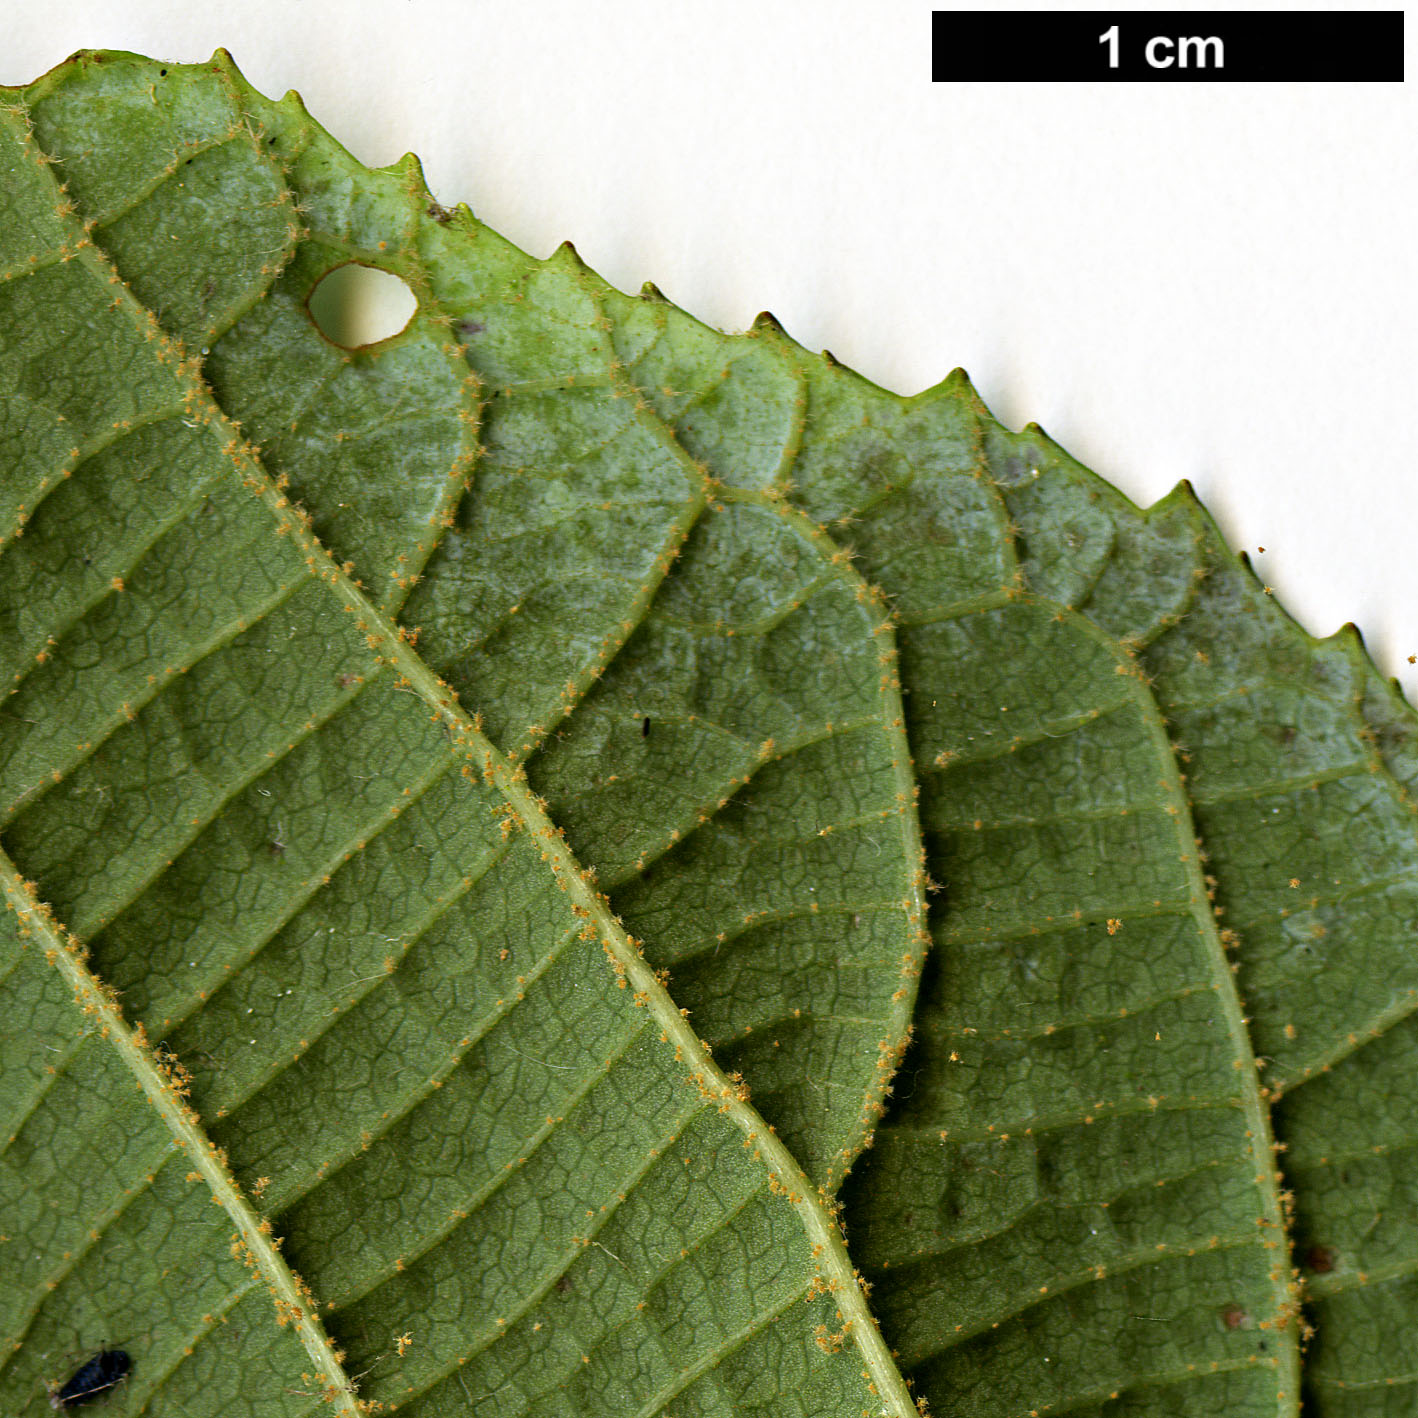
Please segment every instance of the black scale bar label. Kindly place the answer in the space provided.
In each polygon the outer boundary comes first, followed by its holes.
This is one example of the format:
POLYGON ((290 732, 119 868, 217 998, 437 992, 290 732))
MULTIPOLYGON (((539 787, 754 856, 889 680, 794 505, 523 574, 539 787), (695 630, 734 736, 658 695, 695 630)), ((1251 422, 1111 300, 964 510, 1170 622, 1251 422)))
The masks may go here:
POLYGON ((1402 82, 1404 21, 1403 11, 1030 11, 992 12, 935 10, 932 17, 932 78, 937 81, 1149 81, 1178 82, 1255 81, 1402 82))

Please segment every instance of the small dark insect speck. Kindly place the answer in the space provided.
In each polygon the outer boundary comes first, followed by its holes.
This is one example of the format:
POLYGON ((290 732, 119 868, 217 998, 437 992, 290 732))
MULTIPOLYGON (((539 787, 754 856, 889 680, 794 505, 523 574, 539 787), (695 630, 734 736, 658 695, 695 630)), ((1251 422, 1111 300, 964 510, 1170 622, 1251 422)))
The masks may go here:
POLYGON ((651 719, 647 716, 642 719, 641 731, 643 738, 648 738, 650 733, 651 723, 651 719))
POLYGON ((50 1392, 50 1404, 55 1409, 79 1407, 102 1397, 130 1374, 132 1362, 127 1352, 120 1349, 103 1349, 86 1361, 64 1385, 50 1392))
POLYGON ((459 322, 457 328, 462 335, 476 335, 482 333, 486 328, 485 323, 474 319, 467 319, 459 322))
POLYGON ((563 1274, 555 1283, 555 1288, 559 1294, 564 1294, 570 1291, 572 1287, 572 1282, 569 1276, 563 1274))

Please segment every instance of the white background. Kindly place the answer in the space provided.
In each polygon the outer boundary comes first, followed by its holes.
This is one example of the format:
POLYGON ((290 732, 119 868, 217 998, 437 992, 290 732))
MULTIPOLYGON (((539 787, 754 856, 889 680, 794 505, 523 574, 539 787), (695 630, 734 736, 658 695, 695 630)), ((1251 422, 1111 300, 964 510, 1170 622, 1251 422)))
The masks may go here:
POLYGON ((929 5, 901 0, 712 0, 229 0, 64 0, 42 17, 29 7, 1 17, 0 83, 23 84, 82 46, 122 48, 192 62, 223 45, 263 93, 299 88, 315 117, 367 164, 384 164, 413 148, 443 203, 467 202, 480 217, 538 256, 568 237, 592 266, 625 290, 652 278, 674 301, 721 328, 742 328, 767 307, 808 347, 825 348, 883 385, 913 393, 963 364, 990 407, 1012 427, 1034 418, 1068 449, 1144 504, 1187 476, 1290 610, 1316 633, 1356 620, 1384 669, 1418 688, 1418 465, 1418 279, 1418 103, 1408 85, 932 85, 929 5))

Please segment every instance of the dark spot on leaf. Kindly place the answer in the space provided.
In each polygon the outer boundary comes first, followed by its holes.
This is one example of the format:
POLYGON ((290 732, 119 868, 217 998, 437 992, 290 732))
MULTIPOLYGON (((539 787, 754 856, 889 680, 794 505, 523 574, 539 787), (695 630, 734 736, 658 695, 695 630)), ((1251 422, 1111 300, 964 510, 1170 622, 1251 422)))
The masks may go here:
POLYGON ((1221 1313, 1222 1323, 1228 1331, 1234 1331, 1246 1325, 1249 1319, 1247 1312, 1238 1304, 1232 1303, 1224 1308, 1221 1313))
POLYGON ((467 336, 481 334, 486 328, 485 323, 477 320, 469 319, 458 322, 457 328, 460 334, 467 336))
POLYGON ((650 733, 651 725, 651 719, 647 716, 642 719, 641 730, 642 738, 648 738, 650 733))
POLYGON ((572 1288, 572 1281, 568 1275, 564 1274, 557 1279, 554 1287, 559 1294, 567 1294, 572 1288))
POLYGON ((1317 1274, 1325 1274, 1334 1270, 1339 1258, 1337 1250, 1331 1246, 1315 1245, 1307 1251, 1304 1260, 1305 1268, 1317 1274))

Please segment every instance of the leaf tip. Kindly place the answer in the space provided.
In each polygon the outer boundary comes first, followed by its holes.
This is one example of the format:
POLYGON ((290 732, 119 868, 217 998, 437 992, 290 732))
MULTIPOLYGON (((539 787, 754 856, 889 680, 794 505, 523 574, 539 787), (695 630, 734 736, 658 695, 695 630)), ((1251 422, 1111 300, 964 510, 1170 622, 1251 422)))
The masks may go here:
POLYGON ((941 382, 939 386, 942 393, 965 398, 982 411, 985 407, 983 401, 974 386, 967 371, 962 367, 957 366, 941 382))
POLYGON ((1351 642, 1354 647, 1362 651, 1366 649, 1363 633, 1354 621, 1347 621, 1335 633, 1334 639, 1342 642, 1347 641, 1351 642))

